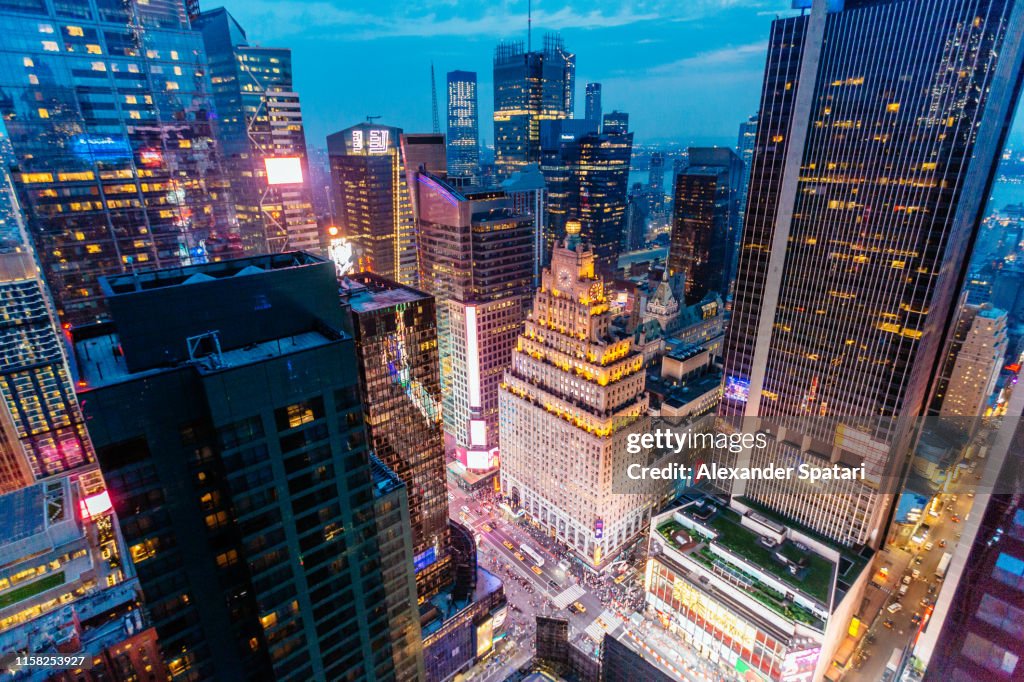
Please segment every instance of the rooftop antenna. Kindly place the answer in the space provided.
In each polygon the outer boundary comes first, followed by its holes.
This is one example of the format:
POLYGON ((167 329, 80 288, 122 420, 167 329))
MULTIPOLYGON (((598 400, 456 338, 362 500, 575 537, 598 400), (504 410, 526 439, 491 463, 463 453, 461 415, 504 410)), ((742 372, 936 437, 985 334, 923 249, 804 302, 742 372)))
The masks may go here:
POLYGON ((528 47, 527 52, 532 52, 532 0, 528 0, 528 47))
POLYGON ((368 123, 372 124, 374 120, 378 119, 382 117, 382 115, 367 115, 366 119, 368 123))
POLYGON ((436 134, 440 133, 439 118, 437 97, 436 88, 434 64, 431 61, 431 86, 432 108, 432 112, 433 132, 436 134))

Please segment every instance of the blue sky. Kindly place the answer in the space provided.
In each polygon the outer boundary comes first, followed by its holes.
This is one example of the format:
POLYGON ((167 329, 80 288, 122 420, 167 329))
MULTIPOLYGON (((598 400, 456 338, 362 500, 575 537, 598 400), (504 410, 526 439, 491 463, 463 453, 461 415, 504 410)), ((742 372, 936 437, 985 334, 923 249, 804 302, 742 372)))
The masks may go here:
MULTIPOLYGON (((500 39, 526 39, 527 0, 482 1, 458 0, 223 0, 224 6, 238 19, 254 44, 292 48, 295 84, 302 100, 309 144, 323 148, 325 135, 361 121, 369 114, 382 115, 381 121, 411 131, 431 131, 430 62, 435 63, 443 131, 444 125, 444 82, 446 71, 460 69, 478 72, 482 140, 492 141, 491 59, 500 39)), ((627 110, 638 143, 666 141, 702 144, 735 144, 738 123, 757 110, 769 25, 776 16, 793 14, 787 0, 533 0, 534 46, 547 31, 560 31, 568 49, 577 55, 577 114, 582 116, 584 83, 597 80, 603 84, 604 110, 627 110)), ((216 7, 216 0, 205 0, 204 7, 216 7)))

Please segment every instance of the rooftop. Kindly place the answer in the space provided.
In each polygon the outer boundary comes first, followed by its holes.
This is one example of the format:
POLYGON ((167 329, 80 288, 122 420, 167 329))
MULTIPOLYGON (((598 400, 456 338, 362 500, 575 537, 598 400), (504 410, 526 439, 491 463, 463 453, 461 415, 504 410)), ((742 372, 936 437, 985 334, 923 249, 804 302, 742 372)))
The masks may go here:
POLYGON ((395 306, 404 303, 432 298, 429 294, 379 277, 361 274, 351 278, 347 278, 341 282, 341 295, 350 305, 353 311, 357 313, 363 313, 395 306))
POLYGON ((329 344, 333 341, 321 331, 306 331, 298 334, 244 346, 219 353, 211 352, 198 356, 193 360, 132 373, 127 367, 117 334, 113 333, 82 339, 74 344, 74 357, 79 371, 80 379, 89 388, 95 388, 120 382, 131 377, 141 377, 188 365, 194 366, 201 374, 209 374, 226 369, 235 368, 329 344))
POLYGON ((46 527, 46 519, 43 513, 43 484, 36 484, 0 496, 0 518, 4 518, 4 522, 0 528, 0 545, 5 545, 45 531, 46 527))
POLYGON ((297 251, 284 253, 263 255, 204 264, 131 273, 100 278, 104 295, 108 296, 189 284, 290 268, 294 268, 323 263, 324 260, 304 252, 297 251))

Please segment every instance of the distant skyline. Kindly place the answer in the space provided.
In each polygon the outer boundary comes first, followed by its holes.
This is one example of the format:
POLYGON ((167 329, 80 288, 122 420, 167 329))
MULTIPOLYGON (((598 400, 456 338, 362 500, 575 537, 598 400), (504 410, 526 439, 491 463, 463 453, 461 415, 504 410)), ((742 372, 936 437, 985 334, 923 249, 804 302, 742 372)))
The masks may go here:
MULTIPOLYGON (((452 0, 422 0, 416 3, 358 0, 202 0, 204 10, 225 6, 245 28, 252 44, 292 48, 295 86, 301 97, 309 144, 322 149, 327 135, 378 114, 381 122, 413 132, 431 131, 430 62, 437 70, 439 107, 444 115, 444 74, 453 69, 477 71, 481 144, 493 145, 492 57, 499 40, 527 40, 527 0, 469 3, 452 0)), ((790 0, 641 0, 637 1, 533 0, 533 46, 539 47, 546 32, 559 32, 577 57, 576 90, 577 116, 582 118, 585 83, 595 81, 603 83, 603 110, 627 110, 637 143, 735 144, 739 123, 757 111, 770 24, 777 15, 793 15, 790 0)), ((1020 116, 1010 142, 1019 146, 1024 137, 1020 116)))

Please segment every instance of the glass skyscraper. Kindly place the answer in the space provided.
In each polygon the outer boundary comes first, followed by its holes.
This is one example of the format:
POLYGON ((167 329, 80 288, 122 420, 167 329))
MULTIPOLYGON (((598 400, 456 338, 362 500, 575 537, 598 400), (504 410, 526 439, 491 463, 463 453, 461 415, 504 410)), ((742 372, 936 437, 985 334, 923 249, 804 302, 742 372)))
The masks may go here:
POLYGON ((943 341, 955 315, 955 303, 988 190, 1021 88, 1021 4, 1008 0, 941 0, 933 2, 850 2, 839 12, 816 2, 812 12, 772 22, 731 325, 724 353, 726 380, 721 415, 756 417, 774 436, 768 448, 753 451, 751 464, 865 465, 868 478, 802 494, 762 480, 734 490, 845 545, 879 544, 888 509, 883 481, 898 479, 906 458, 910 421, 921 414, 943 341), (870 423, 848 424, 849 419, 868 418, 870 423))
POLYGON ((601 83, 594 82, 586 84, 585 95, 585 119, 594 122, 599 128, 602 121, 602 87, 601 83))
POLYGON ((236 212, 246 253, 262 253, 299 249, 316 251, 320 249, 319 233, 312 207, 309 172, 301 106, 293 85, 291 49, 251 45, 244 30, 227 10, 219 8, 199 14, 191 23, 201 33, 207 54, 218 120, 217 135, 222 146, 225 168, 229 175, 236 212), (289 159, 299 175, 268 174, 266 159, 289 159))
POLYGON ((563 41, 558 35, 545 35, 543 51, 526 53, 522 41, 498 44, 494 60, 494 139, 496 172, 501 180, 524 165, 540 161, 540 124, 542 120, 574 118, 575 55, 566 51, 563 41))
POLYGON ((447 73, 447 163, 448 173, 454 177, 469 177, 477 174, 480 160, 478 118, 477 72, 461 71, 452 71, 447 73))
POLYGON ((33 0, 2 5, 0 16, 0 113, 6 124, 19 170, 12 175, 27 217, 29 231, 62 319, 76 324, 93 321, 105 313, 97 278, 103 275, 219 259, 232 233, 230 206, 214 133, 214 112, 202 38, 190 28, 182 0, 110 2, 106 0, 49 3, 33 0))

